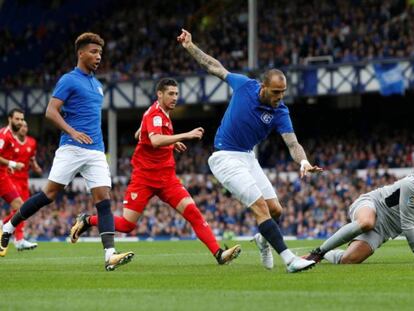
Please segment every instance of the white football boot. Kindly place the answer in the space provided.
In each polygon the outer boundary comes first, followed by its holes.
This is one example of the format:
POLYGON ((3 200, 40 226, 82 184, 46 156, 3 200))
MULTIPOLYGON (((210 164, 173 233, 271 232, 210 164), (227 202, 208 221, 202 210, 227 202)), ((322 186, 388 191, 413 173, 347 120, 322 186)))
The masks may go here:
POLYGON ((22 240, 16 241, 14 242, 15 246, 18 251, 31 250, 37 248, 38 244, 37 243, 33 243, 28 241, 24 239, 20 239, 22 240))
POLYGON ((260 253, 261 262, 265 268, 271 270, 274 266, 274 261, 272 251, 272 249, 270 245, 264 237, 259 233, 255 234, 252 241, 254 241, 258 248, 260 253))
POLYGON ((287 271, 290 273, 294 273, 302 271, 307 270, 313 267, 316 263, 314 260, 307 260, 298 256, 294 256, 296 257, 287 265, 287 271))

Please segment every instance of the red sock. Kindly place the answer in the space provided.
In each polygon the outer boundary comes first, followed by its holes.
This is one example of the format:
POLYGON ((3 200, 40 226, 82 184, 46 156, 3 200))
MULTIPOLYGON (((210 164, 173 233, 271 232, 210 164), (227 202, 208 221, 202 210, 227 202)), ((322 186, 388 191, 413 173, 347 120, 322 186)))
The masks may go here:
POLYGON ((14 234, 16 242, 17 241, 19 241, 23 239, 24 238, 24 234, 23 229, 25 225, 25 221, 22 221, 22 222, 18 224, 16 228, 14 234))
MULTIPOLYGON (((136 224, 128 221, 124 218, 119 216, 114 216, 115 228, 116 231, 119 232, 128 233, 132 231, 136 228, 136 224)), ((89 217, 89 224, 93 226, 97 226, 98 222, 98 216, 94 215, 89 217)))
POLYGON ((191 225, 194 231, 197 236, 209 249, 214 256, 220 248, 214 235, 210 227, 194 203, 190 203, 184 210, 183 216, 191 225))

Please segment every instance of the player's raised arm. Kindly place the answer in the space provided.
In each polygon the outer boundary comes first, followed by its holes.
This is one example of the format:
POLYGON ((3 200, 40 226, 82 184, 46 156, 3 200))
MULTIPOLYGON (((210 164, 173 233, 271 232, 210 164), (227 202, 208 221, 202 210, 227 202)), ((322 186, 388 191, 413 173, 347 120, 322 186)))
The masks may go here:
POLYGON ((307 159, 306 154, 303 148, 299 143, 295 134, 296 133, 283 133, 282 137, 288 148, 291 156, 295 162, 299 163, 301 165, 300 172, 301 179, 309 173, 320 172, 323 170, 317 166, 312 166, 307 159))
POLYGON ((182 28, 182 33, 177 37, 177 41, 181 43, 182 45, 199 64, 211 74, 216 76, 223 80, 227 77, 228 72, 219 61, 204 52, 193 43, 191 34, 186 30, 182 28))

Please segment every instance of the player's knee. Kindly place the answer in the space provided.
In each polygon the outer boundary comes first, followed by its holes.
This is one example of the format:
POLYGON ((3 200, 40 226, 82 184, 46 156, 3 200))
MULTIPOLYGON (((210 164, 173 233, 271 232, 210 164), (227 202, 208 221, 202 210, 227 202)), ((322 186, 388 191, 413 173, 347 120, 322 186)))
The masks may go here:
POLYGON ((260 199, 254 203, 251 207, 251 209, 256 217, 256 219, 270 218, 270 215, 268 206, 264 200, 262 199, 260 199))
POLYGON ((276 219, 280 217, 282 213, 282 207, 278 200, 272 200, 268 202, 268 206, 270 213, 270 214, 272 217, 272 218, 276 219))
POLYGON ((350 253, 352 254, 344 254, 342 258, 340 263, 343 264, 358 264, 363 262, 366 258, 360 256, 354 253, 350 253))
POLYGON ((375 216, 374 218, 370 217, 365 217, 363 218, 357 220, 359 221, 357 221, 363 232, 366 232, 374 229, 375 225, 375 216))

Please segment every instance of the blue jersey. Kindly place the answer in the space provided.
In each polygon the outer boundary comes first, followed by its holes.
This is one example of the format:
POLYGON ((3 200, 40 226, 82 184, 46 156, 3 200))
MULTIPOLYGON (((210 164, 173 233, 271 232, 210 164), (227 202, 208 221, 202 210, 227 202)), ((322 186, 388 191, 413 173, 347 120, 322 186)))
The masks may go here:
POLYGON ((101 111, 104 97, 103 93, 102 84, 95 78, 93 74, 86 74, 77 67, 75 69, 61 77, 58 82, 52 96, 63 101, 62 111, 65 122, 77 131, 85 133, 93 140, 93 144, 82 144, 74 140, 66 133, 61 133, 60 146, 68 144, 78 146, 83 148, 104 151, 104 146, 101 127, 101 111))
POLYGON ((215 148, 221 150, 249 152, 254 148, 254 146, 266 138, 274 128, 280 134, 294 132, 288 109, 286 105, 281 101, 277 108, 262 104, 259 100, 259 92, 261 87, 258 81, 239 74, 229 73, 226 78, 226 80, 233 90, 233 94, 229 104, 216 134, 214 144, 215 148))

